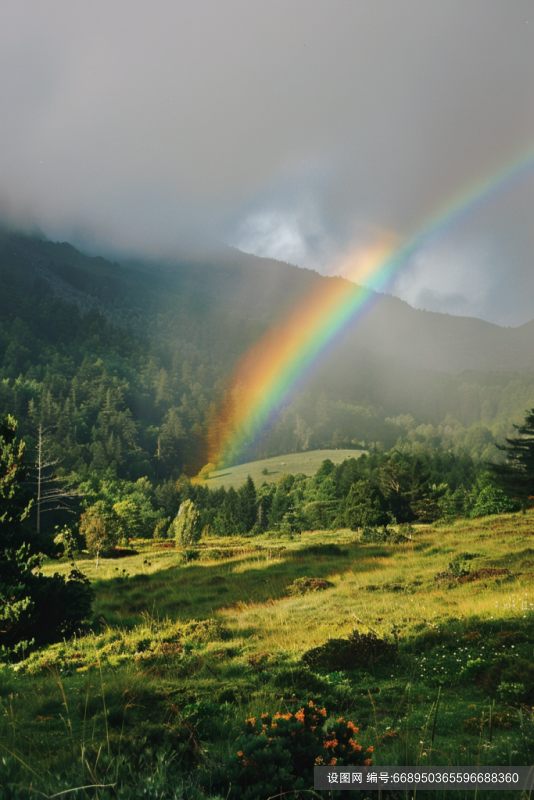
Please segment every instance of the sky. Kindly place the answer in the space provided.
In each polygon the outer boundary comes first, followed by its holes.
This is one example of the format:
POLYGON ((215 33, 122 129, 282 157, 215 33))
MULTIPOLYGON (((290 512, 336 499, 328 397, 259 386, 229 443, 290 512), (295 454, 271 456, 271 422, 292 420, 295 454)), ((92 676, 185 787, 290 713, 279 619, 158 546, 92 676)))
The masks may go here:
MULTIPOLYGON (((534 145, 534 9, 530 0, 448 0, 444 3, 421 0, 267 0, 261 4, 243 0, 76 0, 5 0, 0 29, 0 218, 18 225, 37 226, 54 240, 68 240, 91 252, 177 254, 198 242, 219 242, 333 275, 350 250, 367 246, 384 234, 409 237, 442 205, 534 145)), ((399 271, 388 290, 419 308, 484 318, 511 327, 534 318, 534 173, 533 169, 418 253, 399 271)))

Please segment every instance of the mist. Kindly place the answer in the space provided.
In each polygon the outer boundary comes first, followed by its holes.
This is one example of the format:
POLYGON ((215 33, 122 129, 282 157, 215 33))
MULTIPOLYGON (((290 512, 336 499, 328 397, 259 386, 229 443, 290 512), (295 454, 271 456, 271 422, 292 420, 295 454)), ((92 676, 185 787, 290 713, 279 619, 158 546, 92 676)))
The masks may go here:
MULTIPOLYGON (((222 242, 254 254, 272 257, 331 275, 345 252, 371 241, 377 229, 391 230, 401 238, 412 234, 439 207, 528 148, 534 141, 534 20, 529 2, 502 3, 483 0, 430 4, 422 0, 326 3, 298 0, 257 5, 241 2, 93 2, 52 0, 44 5, 22 2, 5 7, 0 35, 0 101, 2 109, 0 215, 6 223, 40 229, 53 240, 67 240, 88 252, 167 257, 222 242)), ((534 317, 534 229, 532 217, 534 179, 531 171, 412 259, 397 276, 389 290, 417 307, 463 315, 474 315, 504 325, 518 325, 534 317)))

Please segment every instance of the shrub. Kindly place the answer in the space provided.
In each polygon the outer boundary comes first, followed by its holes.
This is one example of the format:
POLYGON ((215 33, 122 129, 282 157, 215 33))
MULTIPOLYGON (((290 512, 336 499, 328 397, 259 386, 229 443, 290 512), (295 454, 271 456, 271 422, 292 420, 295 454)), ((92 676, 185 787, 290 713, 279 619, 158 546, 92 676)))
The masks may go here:
POLYGON ((509 497, 499 488, 491 486, 486 486, 476 495, 474 505, 469 513, 472 518, 483 516, 506 513, 517 511, 520 509, 520 503, 516 500, 509 497))
MULTIPOLYGON (((54 543, 62 548, 62 556, 72 561, 80 551, 80 544, 78 539, 72 530, 68 526, 64 525, 62 529, 58 532, 54 538, 54 543)), ((58 526, 56 526, 56 530, 58 530, 58 526)))
POLYGON ((397 645, 380 638, 373 633, 360 634, 356 629, 348 639, 331 639, 324 644, 308 651, 303 655, 301 660, 304 665, 314 669, 322 669, 329 672, 342 671, 350 671, 358 668, 371 666, 385 659, 397 658, 397 645))
POLYGON ((396 544, 408 541, 408 537, 401 531, 398 532, 392 531, 384 525, 382 528, 373 528, 367 527, 363 529, 361 536, 361 541, 365 543, 377 543, 396 544))
POLYGON ((189 640, 203 642, 217 641, 231 638, 231 634, 229 630, 217 620, 211 618, 203 620, 194 620, 174 626, 172 632, 174 638, 181 640, 189 640))
POLYGON ((201 554, 200 550, 196 549, 188 548, 182 551, 180 555, 181 560, 185 563, 189 563, 189 562, 197 560, 200 558, 201 554))
POLYGON ((364 748, 354 739, 359 729, 350 721, 342 719, 326 727, 326 710, 317 708, 311 701, 294 713, 262 714, 260 719, 252 718, 246 720, 245 730, 238 739, 224 771, 219 774, 216 788, 225 789, 231 786, 227 796, 244 800, 262 800, 286 792, 291 793, 312 788, 314 765, 370 765, 373 747, 364 748))
POLYGON ((325 590, 334 586, 334 584, 324 579, 304 577, 295 580, 286 588, 286 594, 290 596, 297 596, 319 591, 325 590))
POLYGON ((348 639, 330 639, 324 644, 307 651, 302 657, 302 664, 313 669, 323 669, 329 672, 335 672, 341 670, 351 670, 371 666, 385 659, 397 658, 397 645, 384 639, 380 639, 373 633, 362 634, 355 630, 348 639))
POLYGON ((344 556, 348 554, 347 550, 342 548, 338 545, 331 543, 327 543, 325 544, 318 544, 310 545, 299 550, 299 554, 303 554, 317 556, 344 556))
POLYGON ((78 631, 91 614, 93 594, 88 578, 73 568, 67 577, 57 574, 48 578, 38 571, 39 558, 30 556, 28 545, 24 545, 17 551, 7 551, 0 560, 0 657, 5 659, 24 654, 30 649, 69 637, 78 631))

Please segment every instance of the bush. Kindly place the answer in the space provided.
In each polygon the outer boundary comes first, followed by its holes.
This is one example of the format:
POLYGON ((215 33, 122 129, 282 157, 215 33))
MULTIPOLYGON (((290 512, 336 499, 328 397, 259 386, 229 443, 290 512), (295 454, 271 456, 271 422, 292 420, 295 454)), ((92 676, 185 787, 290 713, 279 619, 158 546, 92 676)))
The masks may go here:
POLYGON ((374 633, 360 634, 356 629, 348 639, 331 639, 324 644, 308 651, 303 655, 301 660, 304 665, 314 670, 321 669, 329 672, 344 671, 351 671, 358 668, 371 666, 385 659, 397 658, 397 645, 378 638, 374 633))
POLYGON ((345 765, 358 766, 371 764, 372 746, 365 749, 354 739, 359 729, 350 721, 340 719, 325 730, 326 710, 317 708, 311 701, 294 713, 262 714, 260 719, 252 718, 246 720, 245 730, 238 739, 224 769, 217 775, 215 788, 228 793, 226 796, 243 800, 259 800, 301 790, 310 790, 313 786, 313 770, 315 765, 345 765))
POLYGON ((183 550, 180 554, 180 557, 183 563, 188 563, 199 559, 201 555, 201 550, 188 548, 183 550))
POLYGON ((334 586, 334 584, 324 579, 304 577, 294 580, 287 588, 285 593, 289 596, 299 596, 314 592, 325 590, 334 586))
POLYGON ((0 562, 0 658, 8 660, 14 656, 26 655, 33 648, 69 637, 78 632, 91 613, 93 594, 89 581, 82 573, 73 568, 67 577, 56 574, 51 577, 46 577, 38 571, 39 561, 38 556, 30 557, 28 545, 24 545, 17 551, 6 551, 0 562))
POLYGON ((516 500, 509 498, 501 489, 491 486, 486 486, 476 495, 474 505, 470 513, 472 518, 483 516, 513 512, 520 510, 520 503, 516 500))
POLYGON ((363 530, 360 540, 365 543, 369 543, 380 544, 384 543, 389 544, 397 544, 407 542, 409 538, 400 531, 398 532, 392 531, 385 526, 381 528, 373 528, 367 527, 363 530))

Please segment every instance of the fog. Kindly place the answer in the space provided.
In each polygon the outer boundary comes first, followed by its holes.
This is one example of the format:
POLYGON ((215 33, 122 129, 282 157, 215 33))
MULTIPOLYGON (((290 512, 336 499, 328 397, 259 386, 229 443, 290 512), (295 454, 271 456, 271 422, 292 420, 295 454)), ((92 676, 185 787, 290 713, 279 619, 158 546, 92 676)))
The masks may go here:
MULTIPOLYGON (((411 235, 444 203, 503 166, 534 144, 534 16, 530 2, 391 0, 364 1, 272 0, 268 3, 228 2, 117 2, 48 0, 45 4, 19 2, 4 5, 0 33, 0 175, 0 216, 16 225, 37 226, 54 240, 68 240, 90 252, 169 254, 218 241, 330 274, 346 251, 372 240, 377 229, 389 229, 402 238, 411 235)), ((517 325, 534 317, 534 177, 531 169, 414 257, 397 275, 389 290, 421 308, 477 316, 506 325, 517 325)))

